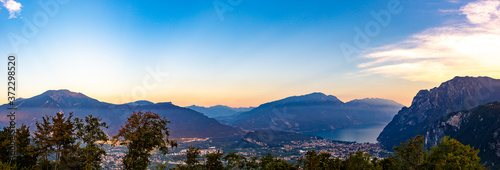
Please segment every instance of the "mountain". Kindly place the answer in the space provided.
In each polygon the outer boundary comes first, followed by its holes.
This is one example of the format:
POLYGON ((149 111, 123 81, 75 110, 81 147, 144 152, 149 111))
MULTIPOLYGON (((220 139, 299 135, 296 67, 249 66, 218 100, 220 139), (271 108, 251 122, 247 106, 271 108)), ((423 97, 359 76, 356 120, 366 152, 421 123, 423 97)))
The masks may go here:
POLYGON ((226 106, 220 105, 212 106, 207 108, 207 107, 193 105, 191 106, 185 107, 188 108, 204 114, 209 117, 212 118, 220 117, 229 116, 235 115, 242 112, 248 111, 254 108, 255 107, 244 107, 234 108, 226 106))
POLYGON ((429 146, 437 145, 442 137, 447 136, 456 139, 465 145, 469 145, 480 151, 478 155, 481 159, 481 162, 486 163, 486 166, 493 166, 493 169, 500 169, 500 102, 495 102, 479 106, 469 110, 464 110, 450 113, 424 128, 424 133, 426 137, 425 143, 429 146))
MULTIPOLYGON (((115 135, 120 128, 134 111, 152 111, 172 122, 168 125, 171 131, 172 138, 188 138, 225 137, 235 135, 243 135, 243 132, 238 128, 228 126, 220 123, 216 120, 208 117, 198 112, 185 108, 173 105, 172 103, 153 103, 146 101, 139 101, 131 103, 117 105, 98 101, 87 96, 81 93, 77 93, 66 90, 50 90, 39 95, 25 99, 20 99, 15 101, 16 113, 16 120, 17 124, 23 123, 28 125, 33 131, 35 126, 35 122, 41 120, 44 115, 54 115, 58 112, 68 113, 73 112, 75 117, 84 117, 90 114, 97 116, 107 123, 110 128, 105 131, 110 135, 115 135)), ((0 105, 0 114, 7 115, 9 104, 0 105)), ((7 126, 9 120, 6 116, 2 116, 0 120, 0 125, 7 126)))
POLYGON ((144 100, 140 100, 138 101, 127 103, 125 104, 132 106, 143 106, 148 105, 152 105, 155 103, 148 101, 144 100))
POLYGON ((278 131, 291 131, 298 132, 319 131, 328 130, 360 124, 371 123, 389 122, 394 115, 403 105, 390 100, 378 99, 366 99, 356 100, 346 103, 340 101, 337 97, 330 95, 326 95, 322 93, 313 93, 307 95, 290 97, 280 100, 264 104, 250 111, 242 113, 236 116, 234 123, 232 125, 240 127, 244 129, 251 130, 270 129, 278 131))
POLYGON ((413 99, 411 106, 402 108, 387 126, 386 126, 377 139, 386 150, 391 150, 396 146, 419 134, 424 136, 423 131, 424 127, 429 125, 449 113, 454 111, 465 110, 495 101, 500 101, 500 80, 487 77, 456 77, 443 83, 438 87, 428 90, 420 90, 413 99))

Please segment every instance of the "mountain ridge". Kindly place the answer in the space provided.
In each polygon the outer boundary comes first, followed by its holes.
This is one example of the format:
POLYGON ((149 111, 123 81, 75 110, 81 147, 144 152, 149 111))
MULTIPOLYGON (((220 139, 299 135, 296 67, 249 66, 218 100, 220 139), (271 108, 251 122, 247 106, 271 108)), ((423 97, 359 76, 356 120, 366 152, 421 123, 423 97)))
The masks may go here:
MULTIPOLYGON (((134 111, 152 111, 172 122, 168 125, 171 130, 172 138, 213 137, 223 137, 235 135, 243 135, 241 129, 221 124, 217 120, 207 117, 201 113, 188 109, 174 105, 170 102, 163 102, 152 104, 149 102, 141 101, 142 105, 136 102, 121 104, 117 105, 99 101, 89 97, 81 93, 72 92, 68 90, 48 90, 48 91, 30 98, 24 98, 15 102, 17 108, 16 113, 16 118, 17 124, 26 124, 34 131, 34 121, 40 121, 43 116, 48 115, 54 115, 59 112, 68 113, 73 112, 75 117, 84 117, 90 114, 99 117, 108 124, 109 129, 104 130, 110 135, 116 134, 120 128, 134 111)), ((12 106, 5 104, 0 106, 1 110, 0 113, 6 115, 8 110, 6 108, 12 106)), ((5 126, 9 121, 5 118, 0 118, 0 123, 5 126)))
POLYGON ((423 128, 423 134, 425 134, 425 144, 429 147, 437 145, 444 136, 449 136, 457 140, 466 145, 470 145, 481 152, 477 155, 481 157, 481 162, 484 162, 488 166, 494 167, 491 169, 496 169, 500 168, 500 102, 494 102, 483 105, 467 110, 463 110, 450 113, 431 124, 423 128))
POLYGON ((305 132, 331 130, 337 128, 350 126, 370 122, 374 123, 385 122, 389 122, 396 113, 403 105, 393 101, 384 99, 363 99, 355 100, 345 103, 340 100, 336 97, 332 95, 326 95, 322 93, 315 92, 310 94, 289 97, 271 102, 265 103, 250 111, 241 113, 234 118, 230 124, 248 130, 263 130, 268 129, 280 131, 305 132), (370 101, 377 101, 381 103, 388 101, 387 106, 377 106, 370 101))
POLYGON ((185 107, 196 111, 197 111, 204 114, 209 117, 214 118, 224 116, 230 116, 244 112, 252 109, 255 107, 239 107, 235 108, 223 105, 217 105, 209 107, 205 107, 201 106, 200 106, 193 105, 185 107))
POLYGON ((385 149, 390 150, 394 147, 419 134, 424 135, 420 132, 423 127, 430 124, 451 112, 461 110, 466 110, 489 102, 500 101, 500 80, 487 77, 460 77, 456 77, 443 83, 442 84, 429 90, 420 90, 415 96, 410 107, 404 107, 396 114, 391 122, 386 126, 377 139, 385 149))

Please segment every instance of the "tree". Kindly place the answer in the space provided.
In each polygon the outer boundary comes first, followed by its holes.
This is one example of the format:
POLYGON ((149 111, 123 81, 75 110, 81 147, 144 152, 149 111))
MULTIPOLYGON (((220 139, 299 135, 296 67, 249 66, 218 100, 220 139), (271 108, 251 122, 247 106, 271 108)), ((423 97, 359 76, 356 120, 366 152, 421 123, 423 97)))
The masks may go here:
POLYGON ((253 156, 247 161, 246 162, 246 169, 257 169, 259 166, 258 162, 257 164, 258 158, 254 156, 253 156))
POLYGON ((199 157, 201 150, 200 152, 200 148, 197 148, 192 145, 191 145, 187 151, 186 156, 186 160, 185 162, 189 168, 193 168, 195 165, 199 163, 198 157, 199 157))
POLYGON ((124 169, 147 169, 150 161, 151 151, 158 148, 163 154, 168 154, 168 146, 172 147, 172 148, 177 146, 177 142, 169 139, 170 133, 167 126, 167 124, 171 122, 163 118, 162 118, 157 114, 149 111, 144 113, 140 111, 138 112, 134 112, 127 120, 126 124, 121 128, 116 136, 113 136, 113 145, 119 144, 120 145, 127 146, 128 150, 123 160, 124 169))
POLYGON ((72 153, 67 150, 71 149, 76 140, 74 133, 76 129, 76 127, 73 121, 72 120, 73 115, 71 112, 67 118, 66 119, 63 113, 57 113, 55 117, 52 117, 53 127, 52 136, 52 140, 53 144, 55 147, 54 151, 56 156, 56 162, 55 166, 57 170, 58 162, 60 161, 61 157, 64 157, 70 153, 72 153))
POLYGON ((75 121, 77 125, 77 131, 76 135, 82 142, 86 144, 82 151, 82 155, 81 156, 86 169, 100 169, 100 165, 102 160, 102 156, 107 154, 103 148, 103 144, 108 141, 108 137, 102 128, 108 128, 105 122, 101 122, 101 119, 90 115, 85 118, 85 124, 82 119, 76 118, 75 121), (97 142, 101 142, 98 145, 97 142))
POLYGON ((479 150, 476 150, 468 145, 466 146, 454 139, 450 139, 450 136, 444 136, 441 140, 438 146, 431 147, 430 153, 426 161, 430 168, 431 169, 484 169, 480 163, 479 164, 480 159, 477 155, 479 152, 479 150))
POLYGON ((10 151, 12 147, 11 143, 12 137, 12 129, 11 129, 7 127, 3 127, 3 130, 0 129, 0 162, 6 163, 11 162, 11 153, 10 151))
POLYGON ((236 155, 238 154, 234 152, 230 152, 229 154, 222 158, 227 161, 226 169, 243 169, 245 167, 246 163, 246 158, 242 156, 236 155))
POLYGON ((371 164, 370 159, 370 154, 366 153, 366 154, 362 151, 357 151, 355 155, 354 156, 351 152, 350 157, 345 160, 345 169, 350 169, 354 170, 361 169, 373 169, 373 164, 371 164))
MULTIPOLYGON (((64 113, 57 113, 56 116, 47 116, 43 117, 43 123, 36 122, 37 130, 34 134, 35 134, 35 143, 38 147, 37 149, 40 151, 45 163, 49 160, 47 158, 51 153, 55 154, 55 168, 56 170, 61 159, 65 161, 61 162, 67 167, 67 160, 72 159, 73 155, 78 147, 80 143, 75 143, 76 139, 75 133, 76 127, 75 122, 72 121, 73 113, 69 113, 69 117, 65 117, 64 113)), ((74 165, 70 167, 75 168, 74 165)))
POLYGON ((222 152, 219 150, 216 151, 218 152, 208 153, 205 156, 206 160, 205 167, 205 169, 210 170, 219 170, 224 168, 223 164, 221 161, 221 159, 224 154, 224 152, 222 152))
POLYGON ((283 169, 284 170, 297 169, 297 168, 289 164, 285 161, 281 159, 276 158, 269 153, 264 157, 261 157, 260 161, 261 161, 260 165, 260 169, 267 170, 279 170, 283 169))
POLYGON ((332 160, 329 166, 329 168, 334 169, 342 169, 343 167, 343 161, 339 158, 334 158, 336 159, 332 160))
POLYGON ((9 128, 4 127, 3 130, 0 130, 0 162, 8 163, 13 166, 20 169, 25 168, 32 168, 36 164, 36 160, 37 156, 35 148, 31 144, 30 134, 29 129, 30 128, 23 124, 14 131, 9 128), (12 143, 11 143, 13 134, 16 136, 14 144, 15 144, 15 152, 16 154, 15 159, 11 160, 12 156, 11 149, 12 143))
POLYGON ((309 170, 313 170, 320 166, 318 165, 320 164, 318 156, 315 150, 309 150, 305 155, 306 157, 304 161, 304 169, 309 170))
POLYGON ((327 153, 323 152, 323 153, 318 154, 319 165, 318 168, 321 169, 327 170, 328 169, 341 169, 342 167, 342 160, 341 160, 338 158, 332 159, 329 157, 333 156, 329 153, 327 153))
MULTIPOLYGON (((188 149, 186 151, 186 159, 183 161, 187 164, 185 165, 178 165, 172 169, 185 170, 202 169, 202 167, 203 166, 199 165, 199 161, 198 159, 200 156, 200 152, 201 154, 200 148, 198 148, 194 147, 196 146, 190 145, 188 149)), ((160 169, 167 169, 166 165, 159 165, 155 168, 160 169)))
POLYGON ((388 157, 383 159, 380 162, 379 160, 379 165, 380 165, 382 169, 387 170, 395 170, 399 169, 399 160, 392 155, 388 157))
POLYGON ((417 137, 413 137, 405 143, 398 146, 394 147, 394 154, 399 161, 401 162, 400 166, 409 168, 410 169, 418 169, 423 165, 425 156, 426 156, 427 152, 427 151, 424 147, 424 137, 419 135, 415 136, 417 137))
POLYGON ((48 158, 48 157, 52 152, 52 144, 53 146, 51 135, 53 126, 52 128, 49 115, 44 117, 42 117, 42 121, 41 123, 37 121, 35 124, 37 128, 37 129, 34 133, 34 141, 35 145, 40 157, 37 161, 43 169, 52 169, 54 168, 50 168, 51 164, 48 158))
POLYGON ((268 167, 273 163, 274 159, 274 158, 269 152, 265 157, 261 157, 260 160, 260 167, 263 168, 268 167))
MULTIPOLYGON (((58 113, 54 116, 47 116, 43 117, 42 122, 36 122, 37 131, 35 131, 33 140, 36 145, 35 151, 36 150, 41 158, 38 160, 39 164, 42 168, 51 169, 52 164, 48 157, 50 155, 55 154, 54 170, 58 168, 67 169, 100 169, 101 156, 106 154, 102 147, 103 143, 99 144, 96 144, 97 141, 107 142, 108 138, 101 128, 102 127, 107 128, 106 124, 99 119, 90 115, 85 118, 85 124, 82 119, 77 118, 73 119, 73 113, 69 113, 67 117, 62 113, 58 113), (79 146, 83 143, 87 144, 83 149, 79 146), (80 141, 76 142, 78 138, 80 141)), ((28 134, 30 132, 23 132, 28 134)))
POLYGON ((31 144, 30 132, 28 127, 26 125, 22 124, 15 132, 16 136, 16 143, 15 141, 16 147, 16 164, 20 169, 24 168, 29 169, 31 169, 36 165, 37 159, 38 154, 35 147, 31 144))

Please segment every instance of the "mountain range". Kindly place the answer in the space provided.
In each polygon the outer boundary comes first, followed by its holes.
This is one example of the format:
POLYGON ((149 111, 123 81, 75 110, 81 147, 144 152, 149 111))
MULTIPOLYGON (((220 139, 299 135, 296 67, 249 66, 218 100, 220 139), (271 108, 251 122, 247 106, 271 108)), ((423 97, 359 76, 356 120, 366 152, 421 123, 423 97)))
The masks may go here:
MULTIPOLYGON (((73 112, 76 117, 84 117, 90 114, 102 118, 110 127, 104 131, 110 135, 114 135, 133 112, 141 111, 152 111, 172 122, 168 125, 171 131, 172 138, 203 138, 236 139, 235 144, 252 147, 267 146, 280 146, 284 144, 281 140, 303 140, 318 139, 317 137, 295 133, 329 130, 356 125, 374 123, 389 122, 377 139, 384 149, 390 150, 411 138, 417 135, 424 135, 426 146, 430 147, 436 145, 442 137, 448 136, 480 150, 479 155, 484 163, 489 166, 499 168, 500 162, 500 80, 487 77, 456 77, 432 89, 419 91, 414 98, 409 108, 391 100, 371 98, 353 100, 345 103, 334 96, 321 93, 315 93, 299 96, 294 96, 263 104, 255 108, 232 108, 225 106, 216 106, 207 108, 198 106, 180 107, 168 102, 155 103, 143 100, 122 104, 113 104, 99 101, 83 94, 66 90, 49 90, 39 95, 29 98, 20 98, 15 101, 17 124, 27 124, 33 132, 36 121, 41 121, 42 117, 60 112, 68 113, 73 112), (273 140, 264 141, 266 134, 273 134, 273 140)), ((5 104, 0 106, 0 114, 7 115, 11 105, 5 104)), ((8 126, 9 121, 7 116, 0 116, 0 126, 8 126)))
POLYGON ((345 103, 341 101, 336 97, 331 95, 326 95, 322 93, 313 93, 308 95, 298 96, 294 96, 279 100, 263 104, 256 108, 249 111, 234 116, 232 125, 248 130, 256 130, 269 129, 277 131, 282 131, 305 132, 330 130, 338 128, 362 124, 374 123, 389 122, 392 118, 403 105, 393 101, 384 99, 365 99, 355 100, 345 103))
MULTIPOLYGON (((195 137, 200 138, 213 137, 217 138, 245 134, 240 128, 224 125, 213 119, 193 110, 173 105, 171 102, 159 103, 155 103, 144 101, 122 104, 117 105, 99 101, 91 98, 81 93, 77 93, 66 90, 49 90, 39 95, 25 99, 19 99, 15 101, 16 113, 16 122, 19 124, 23 123, 31 127, 31 131, 35 130, 35 121, 41 121, 42 117, 46 115, 54 115, 59 112, 69 113, 73 112, 75 117, 84 117, 90 114, 100 117, 109 127, 105 132, 113 136, 123 126, 127 119, 133 112, 144 111, 152 111, 172 122, 168 125, 171 131, 172 138, 191 138, 195 137)), ((12 106, 5 104, 0 107, 0 114, 7 115, 7 108, 12 106)), ((8 123, 7 117, 1 117, 0 122, 5 127, 8 123)))
POLYGON ((386 150, 391 150, 396 146, 417 135, 425 135, 425 128, 449 113, 461 110, 467 110, 485 104, 496 101, 500 101, 500 80, 487 77, 456 77, 443 83, 438 87, 428 90, 420 90, 413 99, 411 106, 402 108, 387 126, 386 126, 377 139, 386 150))
MULTIPOLYGON (((264 129, 278 131, 290 131, 301 132, 332 129, 365 123, 380 122, 388 122, 402 105, 393 101, 382 99, 361 99, 344 103, 334 96, 316 93, 300 96, 295 96, 264 104, 256 108, 230 108, 226 106, 217 106, 208 108, 194 107, 183 108, 169 102, 157 103, 142 100, 123 104, 113 104, 99 101, 83 94, 66 90, 50 90, 30 98, 21 98, 15 101, 16 113, 16 120, 18 124, 27 124, 33 132, 35 121, 40 121, 44 115, 54 115, 59 112, 68 113, 72 112, 77 117, 84 117, 90 114, 97 116, 107 123, 109 127, 105 132, 114 136, 126 120, 134 112, 141 111, 151 111, 165 117, 173 123, 169 124, 173 138, 221 138, 231 136, 244 136, 246 130, 257 130, 264 129), (232 126, 226 125, 195 110, 197 109, 214 111, 211 116, 227 114, 235 120, 232 126), (215 113, 216 110, 232 110, 231 112, 215 113)), ((0 114, 7 115, 8 104, 0 105, 0 114)), ((1 117, 0 125, 7 126, 8 122, 7 117, 1 117)))
POLYGON ((205 107, 193 105, 191 106, 185 107, 188 108, 204 114, 209 117, 212 118, 222 117, 235 115, 240 113, 252 110, 255 107, 239 107, 235 108, 222 105, 218 105, 209 107, 205 107))

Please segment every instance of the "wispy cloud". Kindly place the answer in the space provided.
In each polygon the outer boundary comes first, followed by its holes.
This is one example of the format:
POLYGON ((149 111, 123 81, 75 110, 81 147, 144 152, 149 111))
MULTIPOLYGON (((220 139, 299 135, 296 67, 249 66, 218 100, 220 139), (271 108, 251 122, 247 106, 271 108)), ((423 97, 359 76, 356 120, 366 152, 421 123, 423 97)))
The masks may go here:
POLYGON ((9 14, 9 19, 14 18, 15 18, 19 15, 20 15, 22 4, 13 0, 0 0, 0 1, 4 7, 8 10, 10 15, 9 14))
POLYGON ((457 10, 457 15, 464 15, 465 22, 441 27, 431 28, 410 37, 404 41, 375 49, 363 57, 369 61, 359 64, 358 66, 363 74, 380 74, 386 76, 391 76, 398 77, 415 81, 432 81, 439 82, 458 75, 477 75, 500 76, 500 0, 481 0, 479 1, 471 2, 457 10))

